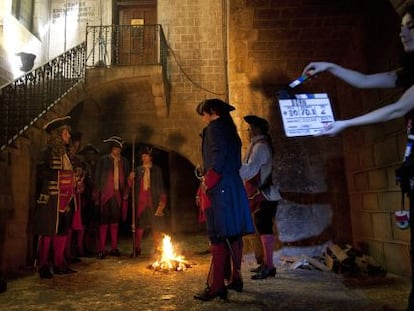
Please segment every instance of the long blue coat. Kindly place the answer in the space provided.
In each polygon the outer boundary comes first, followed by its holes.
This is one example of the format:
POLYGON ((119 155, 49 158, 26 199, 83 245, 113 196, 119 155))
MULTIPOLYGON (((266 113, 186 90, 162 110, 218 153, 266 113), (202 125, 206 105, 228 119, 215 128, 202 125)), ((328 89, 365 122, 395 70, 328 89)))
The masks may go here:
POLYGON ((237 133, 233 130, 228 122, 222 118, 219 118, 210 122, 208 126, 203 130, 202 141, 202 151, 204 170, 214 169, 221 177, 217 185, 206 191, 211 201, 211 207, 205 211, 207 222, 207 232, 211 241, 219 241, 225 238, 245 235, 254 232, 254 229, 248 204, 248 200, 239 171, 241 164, 241 143, 237 133))

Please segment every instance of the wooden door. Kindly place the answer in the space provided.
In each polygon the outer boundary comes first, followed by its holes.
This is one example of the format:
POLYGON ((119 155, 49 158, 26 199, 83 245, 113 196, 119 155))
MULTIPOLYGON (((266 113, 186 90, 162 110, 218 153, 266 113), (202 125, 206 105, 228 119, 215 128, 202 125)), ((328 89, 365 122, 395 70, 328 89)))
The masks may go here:
POLYGON ((158 29, 156 25, 156 6, 149 5, 147 6, 124 6, 119 8, 119 20, 120 28, 119 41, 120 45, 119 52, 119 63, 123 65, 158 64, 157 56, 158 54, 158 29))

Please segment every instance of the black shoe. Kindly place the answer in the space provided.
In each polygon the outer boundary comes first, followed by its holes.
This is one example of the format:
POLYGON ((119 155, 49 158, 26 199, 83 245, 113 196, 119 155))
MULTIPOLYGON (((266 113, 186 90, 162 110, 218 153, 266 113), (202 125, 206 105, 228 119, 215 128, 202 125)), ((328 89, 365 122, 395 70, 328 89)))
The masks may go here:
POLYGON ((261 272, 265 267, 262 263, 261 265, 257 266, 256 268, 250 269, 250 272, 257 273, 261 272))
POLYGON ((208 301, 213 299, 217 297, 221 297, 219 298, 225 300, 227 299, 227 288, 225 287, 218 291, 214 293, 210 293, 210 288, 208 286, 205 290, 195 295, 194 294, 194 299, 200 300, 203 301, 208 301))
POLYGON ((237 278, 239 279, 234 280, 227 285, 227 289, 232 290, 234 290, 238 292, 242 292, 243 290, 243 280, 241 278, 237 278))
POLYGON ((120 251, 117 249, 112 249, 110 252, 110 254, 111 256, 120 257, 121 255, 120 251))
POLYGON ((39 274, 40 278, 45 279, 51 279, 53 276, 51 272, 50 271, 49 267, 43 267, 39 269, 39 274))
POLYGON ((107 256, 106 255, 104 251, 100 252, 98 252, 97 255, 97 259, 103 259, 107 256))
POLYGON ((54 274, 59 275, 69 274, 76 273, 77 271, 72 269, 68 267, 55 267, 53 270, 54 274))
POLYGON ((264 268, 262 271, 257 273, 250 278, 253 280, 257 280, 264 279, 270 276, 271 277, 275 277, 276 273, 276 268, 268 269, 269 268, 264 268))

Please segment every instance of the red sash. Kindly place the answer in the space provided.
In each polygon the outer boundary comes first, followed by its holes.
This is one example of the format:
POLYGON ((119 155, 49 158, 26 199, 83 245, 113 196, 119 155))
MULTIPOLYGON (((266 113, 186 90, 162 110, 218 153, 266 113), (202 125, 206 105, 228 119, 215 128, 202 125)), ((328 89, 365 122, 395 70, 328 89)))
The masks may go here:
POLYGON ((245 182, 244 184, 248 199, 251 213, 253 213, 257 211, 260 207, 261 202, 265 200, 265 198, 261 192, 258 188, 258 184, 260 179, 260 170, 257 175, 252 178, 246 181, 245 182))
POLYGON ((58 173, 58 207, 60 212, 64 212, 68 207, 74 195, 74 186, 75 180, 74 173, 73 171, 63 170, 65 171, 60 170, 58 173))

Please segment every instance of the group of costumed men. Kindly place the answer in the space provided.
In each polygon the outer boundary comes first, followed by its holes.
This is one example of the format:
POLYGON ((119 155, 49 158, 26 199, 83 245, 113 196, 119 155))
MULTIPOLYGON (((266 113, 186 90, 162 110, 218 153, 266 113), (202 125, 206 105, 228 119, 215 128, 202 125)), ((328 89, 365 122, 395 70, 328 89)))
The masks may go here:
POLYGON ((110 147, 110 151, 98 159, 94 159, 99 152, 96 148, 89 144, 83 148, 83 152, 79 152, 81 139, 81 133, 71 132, 70 115, 51 120, 43 128, 48 135, 47 146, 42 152, 37 167, 36 203, 33 215, 33 232, 37 239, 36 265, 39 272, 40 278, 49 279, 55 274, 67 274, 77 272, 68 266, 77 258, 71 255, 75 245, 78 256, 85 256, 85 249, 95 245, 97 259, 103 259, 108 255, 120 257, 121 253, 118 247, 118 236, 120 220, 126 221, 131 194, 131 188, 134 189, 134 221, 135 231, 133 256, 140 255, 143 235, 146 228, 152 228, 155 245, 157 245, 160 231, 165 229, 164 211, 167 199, 161 169, 152 163, 152 149, 146 148, 141 154, 143 164, 131 171, 128 160, 120 154, 124 146, 124 141, 119 136, 112 136, 103 141, 110 147), (109 230, 111 250, 106 250, 107 234, 109 230), (77 154, 84 154, 83 161, 77 154), (91 231, 89 227, 95 227, 91 231))

